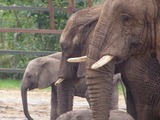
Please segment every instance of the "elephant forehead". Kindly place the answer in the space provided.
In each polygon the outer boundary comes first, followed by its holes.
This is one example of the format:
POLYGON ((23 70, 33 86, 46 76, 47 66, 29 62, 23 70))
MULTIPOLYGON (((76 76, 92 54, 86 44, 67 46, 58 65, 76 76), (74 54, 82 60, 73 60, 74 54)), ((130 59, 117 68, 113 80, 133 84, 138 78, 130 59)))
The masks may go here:
POLYGON ((63 43, 66 39, 67 37, 71 36, 71 34, 72 30, 76 28, 75 26, 76 26, 75 18, 75 14, 73 14, 69 19, 67 22, 67 23, 61 35, 60 39, 60 43, 63 43))
POLYGON ((37 61, 35 60, 33 60, 29 62, 27 66, 26 71, 28 70, 29 71, 35 69, 39 69, 37 68, 38 66, 37 61))
POLYGON ((114 10, 111 12, 118 12, 116 11, 126 12, 134 15, 138 15, 146 13, 150 15, 151 16, 157 13, 158 12, 154 10, 158 10, 154 8, 157 6, 155 1, 153 0, 126 0, 128 1, 124 0, 113 0, 112 2, 112 0, 108 3, 105 4, 110 4, 111 10, 114 10))

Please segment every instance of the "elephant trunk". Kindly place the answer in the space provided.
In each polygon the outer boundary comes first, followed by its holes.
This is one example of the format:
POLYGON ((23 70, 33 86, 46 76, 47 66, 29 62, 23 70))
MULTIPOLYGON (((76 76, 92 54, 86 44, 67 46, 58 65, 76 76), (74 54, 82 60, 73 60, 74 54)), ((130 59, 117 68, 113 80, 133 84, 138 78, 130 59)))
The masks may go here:
POLYGON ((23 110, 25 115, 28 119, 29 120, 33 120, 33 119, 30 115, 28 109, 27 95, 27 88, 24 88, 22 84, 21 90, 21 94, 23 106, 23 110))
MULTIPOLYGON (((96 70, 92 70, 91 68, 87 68, 87 81, 88 89, 90 104, 92 112, 92 120, 108 120, 109 116, 109 112, 111 108, 111 97, 113 85, 113 81, 112 83, 114 72, 114 62, 110 62, 110 63, 101 68, 100 68, 96 70)), ((95 60, 93 60, 89 58, 89 62, 95 60)), ((95 62, 91 62, 93 63, 95 62)))
POLYGON ((62 78, 66 80, 67 79, 72 79, 76 77, 78 75, 76 73, 78 68, 77 67, 76 68, 77 64, 75 64, 67 62, 67 61, 69 57, 64 56, 66 55, 61 55, 63 56, 61 60, 61 63, 59 69, 59 74, 58 74, 60 79, 61 78, 62 78))
POLYGON ((63 81, 58 87, 57 85, 57 95, 58 105, 57 112, 58 116, 64 113, 72 110, 73 106, 73 99, 74 95, 73 86, 73 81, 71 81, 65 80, 67 81, 63 81))
POLYGON ((93 67, 92 65, 98 61, 98 60, 104 56, 101 55, 106 55, 102 52, 106 51, 103 49, 107 46, 105 46, 107 43, 107 39, 106 41, 107 35, 108 26, 107 19, 107 13, 104 11, 108 11, 109 6, 107 8, 105 4, 102 12, 98 22, 95 28, 93 38, 90 43, 87 55, 88 59, 86 66, 87 72, 86 70, 87 80, 88 90, 90 102, 92 113, 92 120, 108 120, 109 118, 109 112, 111 108, 111 96, 113 85, 113 78, 115 66, 115 59, 112 60, 107 64, 97 69, 92 69, 93 67))

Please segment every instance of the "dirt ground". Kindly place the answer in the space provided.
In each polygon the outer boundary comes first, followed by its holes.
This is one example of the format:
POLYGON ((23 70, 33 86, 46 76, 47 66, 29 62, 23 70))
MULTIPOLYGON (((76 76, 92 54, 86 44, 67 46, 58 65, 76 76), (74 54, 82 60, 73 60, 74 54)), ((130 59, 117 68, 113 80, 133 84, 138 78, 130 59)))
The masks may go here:
MULTIPOLYGON (((22 104, 20 93, 20 90, 0 90, 0 120, 27 120, 25 117, 23 113, 22 104)), ((28 96, 29 110, 31 115, 34 119, 35 120, 49 120, 50 118, 50 92, 46 92, 41 90, 33 90, 35 91, 30 91, 28 92, 28 96)), ((89 108, 88 103, 87 103, 85 98, 75 97, 74 100, 74 110, 80 109, 84 109, 89 108)), ((123 110, 125 110, 125 103, 124 98, 123 96, 119 96, 119 108, 123 110)))

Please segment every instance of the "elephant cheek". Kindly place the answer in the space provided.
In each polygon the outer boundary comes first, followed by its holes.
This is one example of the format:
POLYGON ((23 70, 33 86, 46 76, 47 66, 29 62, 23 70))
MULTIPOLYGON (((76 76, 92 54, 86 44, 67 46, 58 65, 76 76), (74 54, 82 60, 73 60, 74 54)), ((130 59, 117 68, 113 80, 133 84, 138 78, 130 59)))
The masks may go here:
POLYGON ((34 84, 32 83, 29 88, 29 90, 34 90, 32 89, 38 88, 38 84, 34 84))
POLYGON ((69 58, 63 57, 62 58, 59 70, 59 74, 58 74, 60 78, 69 79, 71 79, 75 77, 77 71, 75 66, 76 65, 72 63, 68 63, 67 60, 69 58))

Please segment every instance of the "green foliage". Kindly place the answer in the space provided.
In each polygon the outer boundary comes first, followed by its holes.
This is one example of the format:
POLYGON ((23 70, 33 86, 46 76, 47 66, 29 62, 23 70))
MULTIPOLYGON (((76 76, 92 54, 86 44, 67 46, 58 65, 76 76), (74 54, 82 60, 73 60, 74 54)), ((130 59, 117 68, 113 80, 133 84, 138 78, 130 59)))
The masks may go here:
MULTIPOLYGON (((0 33, 0 42, 3 44, 0 44, 0 49, 19 50, 40 51, 60 51, 59 41, 60 35, 52 34, 39 34, 19 33, 0 33)), ((49 12, 34 11, 16 10, 0 10, 0 27, 3 28, 13 28, 34 29, 50 29, 50 25, 49 12)), ((3 68, 25 68, 29 61, 37 56, 16 55, 0 55, 0 67, 3 68)), ((1 0, 0 5, 3 6, 21 6, 40 7, 47 7, 48 5, 48 0, 15 0, 1 0)), ((63 12, 60 14, 56 11, 55 16, 56 29, 63 29, 68 18, 66 13, 63 12)), ((20 75, 6 74, 2 73, 4 74, 0 74, 0 78, 4 78, 18 76, 20 75)), ((55 0, 54 6, 57 7, 59 3, 55 0)))
POLYGON ((102 4, 107 0, 92 0, 93 5, 97 5, 102 4))
MULTIPOLYGON (((19 33, 0 33, 0 49, 13 50, 19 50, 40 51, 60 51, 59 41, 60 35, 54 34, 39 34, 19 33)), ((34 29, 50 29, 50 19, 49 12, 44 11, 44 12, 40 11, 22 10, 0 10, 0 27, 3 28, 13 28, 34 29)), ((29 61, 37 56, 15 55, 0 55, 0 67, 9 68, 25 68, 27 64, 29 61)), ((58 30, 63 30, 65 26, 69 16, 67 12, 68 2, 68 0, 52 0, 53 6, 54 7, 66 8, 66 11, 55 11, 54 16, 55 28, 58 30)), ((0 0, 0 6, 18 6, 37 7, 48 7, 48 0, 0 0)), ((88 5, 88 0, 76 0, 76 8, 78 8, 82 9, 87 7, 88 5)), ((4 74, 0 74, 0 78, 5 78, 9 76, 10 78, 10 75, 4 74)), ((99 4, 101 0, 93 0, 93 4, 99 4)))
MULTIPOLYGON (((122 84, 120 82, 118 86, 118 90, 120 95, 124 95, 123 88, 122 88, 122 84)), ((127 90, 124 88, 124 91, 127 90)), ((125 86, 124 86, 125 87, 125 86)))

